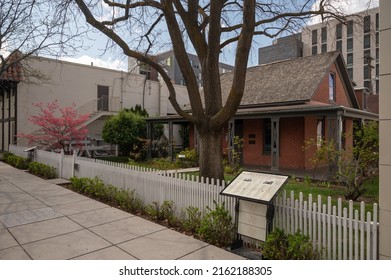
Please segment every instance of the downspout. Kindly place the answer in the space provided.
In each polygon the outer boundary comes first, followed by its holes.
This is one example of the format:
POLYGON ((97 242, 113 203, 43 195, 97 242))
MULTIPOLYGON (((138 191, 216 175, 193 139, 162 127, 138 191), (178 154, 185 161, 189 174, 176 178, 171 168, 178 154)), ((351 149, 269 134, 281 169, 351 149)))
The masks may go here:
POLYGON ((121 71, 121 87, 120 92, 121 90, 120 95, 120 110, 124 109, 123 108, 123 103, 124 87, 124 80, 123 71, 121 71))
POLYGON ((145 92, 147 77, 147 75, 145 75, 143 88, 142 97, 142 109, 145 109, 145 92))

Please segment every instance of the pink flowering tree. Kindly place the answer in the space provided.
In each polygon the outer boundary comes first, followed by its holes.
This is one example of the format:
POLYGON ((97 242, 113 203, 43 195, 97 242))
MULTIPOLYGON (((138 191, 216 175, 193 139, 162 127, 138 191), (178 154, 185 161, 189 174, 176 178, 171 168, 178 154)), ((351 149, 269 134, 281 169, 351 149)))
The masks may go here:
POLYGON ((89 114, 85 114, 83 115, 78 113, 75 108, 76 104, 62 108, 61 109, 56 99, 56 101, 47 104, 41 103, 32 104, 40 109, 40 115, 32 116, 28 119, 35 125, 40 126, 38 130, 31 134, 21 134, 17 137, 28 139, 29 145, 34 144, 49 149, 55 150, 56 149, 63 149, 65 154, 70 154, 73 147, 80 146, 87 135, 88 131, 85 123, 89 118, 89 114))

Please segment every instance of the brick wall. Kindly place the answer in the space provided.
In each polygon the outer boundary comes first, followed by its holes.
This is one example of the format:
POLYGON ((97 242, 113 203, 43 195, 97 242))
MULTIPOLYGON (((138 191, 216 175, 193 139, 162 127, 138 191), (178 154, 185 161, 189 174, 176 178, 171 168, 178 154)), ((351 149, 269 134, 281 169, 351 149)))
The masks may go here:
POLYGON ((312 100, 321 102, 326 103, 337 104, 342 105, 347 107, 351 107, 351 105, 348 99, 347 94, 343 85, 343 84, 336 67, 334 63, 330 68, 330 72, 336 73, 336 102, 334 103, 333 101, 329 101, 329 75, 327 74, 319 85, 315 94, 312 99, 312 100))

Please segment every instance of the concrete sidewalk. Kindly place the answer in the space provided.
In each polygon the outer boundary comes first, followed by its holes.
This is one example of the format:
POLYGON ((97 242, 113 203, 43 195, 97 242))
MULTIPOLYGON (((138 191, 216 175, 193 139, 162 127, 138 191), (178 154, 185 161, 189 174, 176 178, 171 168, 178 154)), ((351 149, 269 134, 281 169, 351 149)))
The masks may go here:
POLYGON ((198 260, 225 259, 244 259, 239 256, 136 216, 96 201, 66 189, 0 162, 0 259, 14 260, 33 259, 88 259, 92 260, 105 259, 109 260, 130 259, 191 259, 198 260))

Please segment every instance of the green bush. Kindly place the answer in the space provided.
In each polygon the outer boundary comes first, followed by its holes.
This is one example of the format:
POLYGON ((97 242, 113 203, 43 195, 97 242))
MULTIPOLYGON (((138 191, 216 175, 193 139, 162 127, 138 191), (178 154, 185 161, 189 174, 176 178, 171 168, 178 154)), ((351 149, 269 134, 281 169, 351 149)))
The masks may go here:
POLYGON ((45 164, 37 162, 29 162, 27 166, 29 172, 34 175, 38 176, 45 179, 52 179, 57 178, 57 173, 55 168, 45 164))
POLYGON ((191 167, 195 167, 198 166, 199 162, 198 161, 198 155, 196 150, 195 149, 191 149, 187 148, 186 149, 177 154, 176 160, 179 166, 183 168, 191 167))
POLYGON ((136 197, 134 190, 130 191, 129 190, 121 189, 111 185, 105 185, 103 181, 99 178, 95 177, 94 179, 86 178, 81 178, 73 177, 70 179, 71 183, 71 188, 76 191, 87 195, 91 197, 96 198, 113 206, 116 206, 126 211, 136 213, 134 212, 139 212, 142 208, 142 203, 140 199, 136 197))
POLYGON ((199 209, 199 208, 191 206, 188 206, 182 214, 182 221, 181 221, 183 229, 188 232, 195 234, 199 229, 201 225, 202 218, 202 214, 199 209))
POLYGON ((285 234, 283 230, 279 229, 275 229, 273 232, 268 235, 266 242, 263 243, 262 249, 262 253, 264 258, 270 260, 311 260, 320 259, 320 253, 316 250, 313 247, 308 236, 301 234, 303 233, 298 232, 292 235, 285 234))
POLYGON ((3 157, 2 160, 8 164, 19 169, 27 169, 28 167, 29 160, 25 158, 18 156, 8 152, 4 152, 6 153, 3 153, 3 157))
POLYGON ((202 220, 198 233, 201 238, 210 244, 222 247, 225 247, 232 243, 234 230, 233 229, 232 217, 226 209, 224 203, 220 205, 214 201, 215 207, 215 211, 207 207, 208 212, 202 220))
POLYGON ((157 221, 166 222, 170 226, 177 226, 178 224, 177 218, 175 216, 175 209, 174 202, 172 201, 164 201, 162 205, 161 204, 160 206, 158 202, 154 202, 151 204, 146 206, 144 210, 147 215, 153 220, 157 221))

